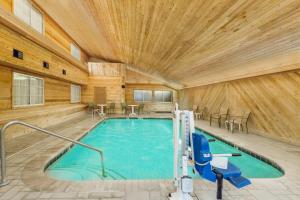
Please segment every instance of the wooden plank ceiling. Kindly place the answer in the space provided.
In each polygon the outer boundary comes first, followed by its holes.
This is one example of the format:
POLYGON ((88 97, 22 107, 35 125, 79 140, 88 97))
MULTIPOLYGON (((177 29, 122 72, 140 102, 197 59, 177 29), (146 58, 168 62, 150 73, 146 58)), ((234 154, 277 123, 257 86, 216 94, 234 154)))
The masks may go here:
POLYGON ((185 87, 189 87, 208 84, 252 76, 299 68, 300 58, 300 0, 189 0, 103 0, 34 0, 37 4, 65 29, 90 56, 113 62, 119 62, 127 64, 143 72, 175 82, 185 87))

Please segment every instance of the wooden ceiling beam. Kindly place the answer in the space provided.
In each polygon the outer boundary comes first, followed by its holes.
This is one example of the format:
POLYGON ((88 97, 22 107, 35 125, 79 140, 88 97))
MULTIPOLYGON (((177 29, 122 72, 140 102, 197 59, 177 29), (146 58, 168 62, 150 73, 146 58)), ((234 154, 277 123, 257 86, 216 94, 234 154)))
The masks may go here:
POLYGON ((300 51, 300 0, 221 0, 191 0, 187 4, 186 0, 160 1, 138 0, 125 0, 119 1, 99 0, 34 0, 38 5, 61 25, 72 38, 92 56, 102 58, 107 61, 123 63, 138 71, 176 85, 186 87, 213 83, 233 79, 289 70, 298 66, 298 61, 293 58, 300 51))

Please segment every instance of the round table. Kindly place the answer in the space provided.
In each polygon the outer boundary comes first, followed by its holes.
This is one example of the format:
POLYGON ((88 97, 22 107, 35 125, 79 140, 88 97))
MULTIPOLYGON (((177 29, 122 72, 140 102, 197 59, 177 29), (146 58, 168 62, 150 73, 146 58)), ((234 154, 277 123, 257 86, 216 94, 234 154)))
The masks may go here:
POLYGON ((130 112, 129 116, 136 116, 135 109, 135 107, 138 107, 138 105, 129 105, 127 106, 131 107, 131 114, 130 112))

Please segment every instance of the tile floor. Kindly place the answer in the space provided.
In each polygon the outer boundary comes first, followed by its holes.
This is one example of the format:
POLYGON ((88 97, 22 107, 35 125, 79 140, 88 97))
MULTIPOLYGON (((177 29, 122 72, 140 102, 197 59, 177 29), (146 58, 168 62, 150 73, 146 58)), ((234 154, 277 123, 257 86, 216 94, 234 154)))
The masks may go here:
MULTIPOLYGON (((172 184, 171 180, 162 181, 158 180, 124 181, 98 181, 76 182, 55 180, 48 177, 44 174, 44 167, 49 161, 70 145, 69 143, 48 136, 42 137, 32 142, 28 138, 24 150, 20 149, 18 145, 7 142, 8 152, 10 152, 7 157, 7 177, 10 182, 9 185, 0 188, 0 200, 37 199, 74 199, 131 200, 155 200, 166 199, 169 192, 173 190, 172 184)), ((251 179, 253 184, 239 191, 225 181, 223 199, 268 200, 283 200, 300 199, 300 147, 294 146, 252 134, 237 133, 231 134, 227 130, 214 127, 210 127, 206 121, 197 121, 196 126, 234 143, 265 156, 278 164, 286 171, 283 177, 275 179, 251 179)), ((92 127, 96 125, 99 121, 97 117, 93 119, 89 115, 76 119, 70 122, 49 128, 65 136, 77 139, 92 127)), ((194 199, 209 200, 215 199, 216 186, 212 183, 202 180, 196 180, 194 183, 194 199)), ((145 117, 166 117, 170 115, 145 115, 145 117)))

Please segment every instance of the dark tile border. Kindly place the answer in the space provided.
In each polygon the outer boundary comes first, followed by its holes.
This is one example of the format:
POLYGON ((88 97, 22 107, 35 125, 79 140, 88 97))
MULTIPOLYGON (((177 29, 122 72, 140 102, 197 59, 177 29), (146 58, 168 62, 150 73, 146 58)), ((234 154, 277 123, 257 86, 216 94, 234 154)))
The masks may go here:
POLYGON ((253 151, 235 144, 221 137, 204 130, 198 127, 195 128, 198 130, 204 132, 204 133, 209 135, 231 146, 247 154, 270 165, 278 170, 282 173, 282 177, 283 175, 284 177, 285 173, 284 169, 275 162, 268 158, 253 151))
MULTIPOLYGON (((73 148, 75 144, 71 143, 71 144, 67 146, 55 156, 49 160, 45 166, 44 165, 43 171, 45 172, 49 166, 53 164, 56 161, 63 155, 69 151, 69 150, 73 148)), ((107 119, 100 119, 98 122, 93 125, 86 131, 75 139, 74 140, 78 141, 80 140, 88 134, 96 127, 101 123, 105 121, 107 119)))
MULTIPOLYGON (((94 125, 91 127, 81 135, 77 138, 75 140, 79 141, 80 140, 88 134, 95 128, 100 124, 103 123, 108 120, 113 119, 149 119, 159 119, 170 120, 173 118, 169 117, 139 117, 141 118, 136 117, 132 118, 133 117, 125 117, 119 116, 117 117, 107 117, 102 119, 94 125)), ((75 144, 71 143, 70 145, 65 147, 62 151, 57 154, 57 155, 50 159, 44 167, 43 169, 44 173, 50 166, 51 165, 59 159, 66 153, 70 150, 72 149, 75 144)))
MULTIPOLYGON (((205 133, 235 148, 245 153, 270 165, 275 168, 281 172, 283 177, 285 174, 285 172, 282 167, 279 166, 276 162, 269 159, 253 151, 235 144, 234 143, 224 139, 221 137, 204 130, 198 127, 195 127, 196 129, 205 133)), ((75 140, 80 140, 88 134, 96 127, 107 120, 112 119, 159 119, 170 120, 173 118, 169 117, 135 117, 133 118, 125 117, 119 116, 121 117, 107 117, 101 120, 90 128, 90 129, 85 132, 75 140)), ((69 151, 74 145, 75 144, 71 144, 68 146, 49 161, 45 166, 43 170, 45 172, 49 167, 51 165, 56 161, 63 155, 69 151)))

